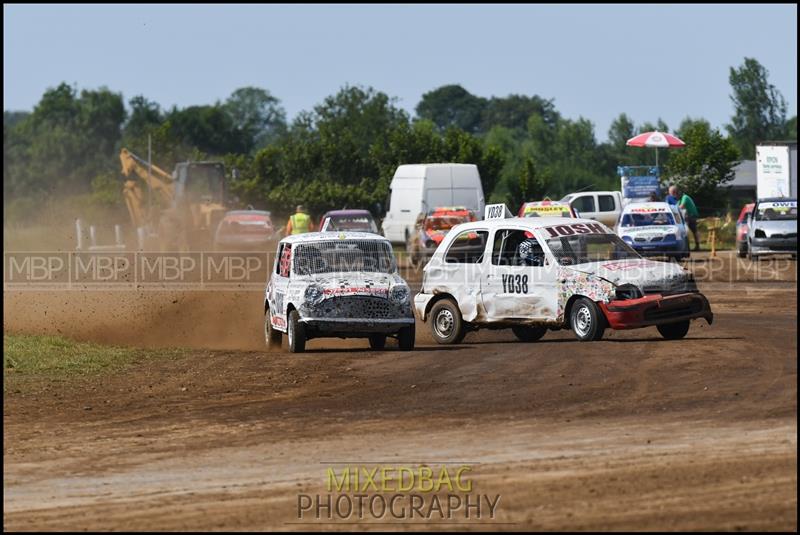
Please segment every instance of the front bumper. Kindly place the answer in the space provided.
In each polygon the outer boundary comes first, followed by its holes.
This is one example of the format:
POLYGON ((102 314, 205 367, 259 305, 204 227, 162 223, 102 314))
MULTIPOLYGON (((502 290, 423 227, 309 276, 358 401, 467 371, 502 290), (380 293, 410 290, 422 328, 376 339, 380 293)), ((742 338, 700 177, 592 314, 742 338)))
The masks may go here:
POLYGON ((414 317, 384 319, 368 318, 307 318, 299 319, 306 326, 308 334, 320 336, 361 337, 371 334, 387 334, 396 333, 401 329, 415 323, 414 317))
POLYGON ((752 255, 774 253, 797 253, 797 236, 786 238, 751 238, 750 243, 750 251, 752 255))
POLYGON ((649 242, 636 242, 626 241, 633 249, 643 256, 655 256, 667 254, 678 254, 686 252, 685 243, 681 241, 673 240, 675 241, 649 242))
POLYGON ((664 296, 660 294, 650 295, 638 299, 620 300, 613 300, 608 303, 598 303, 612 329, 629 329, 670 323, 699 318, 704 318, 710 325, 713 321, 713 315, 707 298, 699 293, 685 293, 676 295, 664 296))

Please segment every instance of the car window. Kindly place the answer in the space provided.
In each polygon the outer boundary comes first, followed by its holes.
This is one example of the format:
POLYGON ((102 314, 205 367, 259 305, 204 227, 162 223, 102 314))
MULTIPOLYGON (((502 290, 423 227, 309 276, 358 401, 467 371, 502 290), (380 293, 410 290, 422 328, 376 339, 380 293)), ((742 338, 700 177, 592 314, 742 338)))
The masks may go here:
POLYGON ((599 211, 604 212, 609 212, 615 210, 615 201, 613 196, 609 195, 599 195, 598 198, 599 207, 599 211))
POLYGON ((291 269, 291 244, 286 244, 281 244, 279 252, 279 260, 277 268, 277 272, 280 276, 285 277, 289 277, 291 269))
POLYGON ((580 213, 587 213, 596 212, 595 207, 594 196, 589 195, 577 197, 573 202, 571 206, 580 213))
POLYGON ((536 267, 545 265, 545 254, 540 244, 531 232, 517 229, 502 229, 496 231, 492 251, 492 264, 506 266, 532 266, 536 267))
POLYGON ((484 230, 465 230, 458 234, 451 243, 445 257, 445 262, 450 263, 481 263, 488 239, 488 231, 484 230))
POLYGON ((298 275, 309 275, 327 273, 341 273, 357 271, 388 273, 396 272, 396 266, 390 242, 381 240, 371 240, 345 239, 298 244, 294 252, 295 262, 295 270, 298 275))

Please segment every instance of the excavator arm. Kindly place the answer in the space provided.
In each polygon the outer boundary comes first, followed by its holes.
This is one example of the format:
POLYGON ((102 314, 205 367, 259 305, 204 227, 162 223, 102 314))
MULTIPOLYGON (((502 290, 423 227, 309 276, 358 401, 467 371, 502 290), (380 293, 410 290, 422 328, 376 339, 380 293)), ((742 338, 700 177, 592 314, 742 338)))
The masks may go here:
POLYGON ((171 175, 155 165, 149 166, 150 172, 148 172, 148 166, 147 162, 123 147, 120 153, 120 159, 122 167, 122 174, 129 178, 123 185, 123 195, 134 227, 146 226, 147 218, 145 203, 145 196, 139 181, 135 180, 136 176, 149 187, 157 196, 157 202, 164 207, 170 206, 174 198, 174 191, 173 180, 171 175))

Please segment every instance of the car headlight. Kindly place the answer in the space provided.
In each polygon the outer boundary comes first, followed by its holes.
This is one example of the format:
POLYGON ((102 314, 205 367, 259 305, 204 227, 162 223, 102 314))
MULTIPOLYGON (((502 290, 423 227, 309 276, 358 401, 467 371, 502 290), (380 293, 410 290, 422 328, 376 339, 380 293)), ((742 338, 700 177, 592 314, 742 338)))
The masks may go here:
POLYGON ((754 232, 754 237, 757 238, 766 238, 766 236, 765 232, 761 229, 756 229, 754 232))
POLYGON ((668 234, 663 237, 663 241, 675 241, 677 238, 675 234, 668 234))
POLYGON ((304 295, 305 301, 313 305, 317 305, 323 301, 324 297, 324 290, 320 285, 316 284, 310 284, 306 289, 304 295))
POLYGON ((395 303, 401 304, 407 302, 409 297, 410 293, 408 286, 402 285, 398 285, 391 288, 389 295, 390 300, 395 303))
POLYGON ((617 286, 615 290, 615 295, 616 299, 620 300, 635 299, 642 297, 642 293, 640 289, 636 286, 632 284, 622 284, 624 285, 617 286))
POLYGON ((627 235, 623 235, 625 236, 622 236, 622 240, 626 242, 627 243, 632 243, 633 240, 632 240, 631 236, 627 235))

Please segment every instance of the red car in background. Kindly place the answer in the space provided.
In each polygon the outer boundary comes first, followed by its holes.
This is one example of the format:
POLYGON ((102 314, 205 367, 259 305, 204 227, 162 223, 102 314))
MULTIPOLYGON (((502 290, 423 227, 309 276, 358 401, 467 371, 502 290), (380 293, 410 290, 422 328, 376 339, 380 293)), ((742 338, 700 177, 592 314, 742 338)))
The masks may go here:
POLYGON ((462 223, 476 221, 477 217, 471 210, 461 206, 454 207, 438 207, 425 214, 418 214, 414 229, 406 245, 406 249, 413 267, 420 264, 431 256, 452 227, 462 223))
POLYGON ((749 228, 748 223, 748 215, 752 214, 756 203, 749 203, 742 208, 736 223, 736 246, 739 258, 743 258, 746 257, 748 247, 747 236, 749 228))
POLYGON ((255 250, 268 251, 273 247, 276 238, 270 212, 257 210, 237 210, 227 212, 217 228, 214 240, 214 251, 250 251, 255 250))

